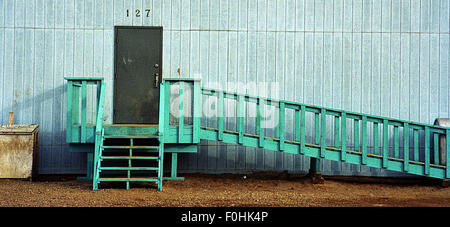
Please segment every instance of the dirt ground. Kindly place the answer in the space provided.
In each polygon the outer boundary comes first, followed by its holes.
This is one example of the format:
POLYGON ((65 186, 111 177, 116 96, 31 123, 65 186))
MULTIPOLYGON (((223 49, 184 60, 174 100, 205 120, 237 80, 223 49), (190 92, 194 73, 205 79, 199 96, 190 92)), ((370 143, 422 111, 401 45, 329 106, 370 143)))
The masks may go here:
POLYGON ((172 207, 386 207, 406 207, 410 206, 419 207, 450 207, 450 187, 443 187, 438 181, 419 179, 402 179, 351 177, 325 177, 324 184, 312 184, 311 179, 300 175, 293 175, 286 173, 257 173, 246 175, 239 175, 223 174, 219 175, 189 174, 183 175, 185 181, 164 181, 162 192, 157 191, 154 183, 137 183, 131 184, 131 189, 127 191, 124 183, 101 183, 99 191, 91 191, 91 182, 77 182, 75 176, 39 176, 39 180, 34 182, 11 179, 0 179, 0 207, 7 207, 172 207))

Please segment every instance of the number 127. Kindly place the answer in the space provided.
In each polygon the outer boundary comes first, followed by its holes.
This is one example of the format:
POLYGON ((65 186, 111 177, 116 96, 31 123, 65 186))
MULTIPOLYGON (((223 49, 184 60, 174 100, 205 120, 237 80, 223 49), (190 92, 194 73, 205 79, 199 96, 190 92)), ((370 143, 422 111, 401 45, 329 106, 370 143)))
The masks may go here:
MULTIPOLYGON (((136 9, 135 11, 135 15, 136 17, 140 17, 141 16, 141 12, 140 9, 136 9)), ((150 15, 150 9, 145 9, 146 15, 146 17, 149 17, 150 15)), ((130 11, 128 8, 126 11, 126 16, 129 17, 130 15, 130 11)))

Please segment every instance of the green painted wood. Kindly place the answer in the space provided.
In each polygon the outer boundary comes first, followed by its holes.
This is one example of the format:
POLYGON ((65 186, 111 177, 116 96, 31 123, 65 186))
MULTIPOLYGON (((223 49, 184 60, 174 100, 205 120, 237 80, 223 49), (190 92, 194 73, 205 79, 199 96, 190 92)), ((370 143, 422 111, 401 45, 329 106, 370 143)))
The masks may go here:
POLYGON ((279 125, 278 129, 279 131, 280 147, 280 151, 284 151, 285 147, 285 104, 284 102, 280 102, 279 113, 279 125))
POLYGON ((159 125, 143 126, 130 126, 110 125, 106 125, 104 126, 105 134, 108 137, 112 137, 129 136, 136 137, 134 136, 153 137, 157 137, 158 135, 158 131, 162 132, 159 128, 159 125))
POLYGON ((224 120, 223 115, 224 117, 224 95, 222 91, 221 90, 218 94, 217 114, 217 127, 219 131, 218 136, 218 141, 222 141, 223 139, 224 120))
MULTIPOLYGON (((128 167, 132 168, 130 167, 132 167, 132 160, 130 159, 128 159, 128 167)), ((129 151, 129 156, 131 157, 133 156, 132 152, 133 154, 133 149, 130 148, 129 151)), ((134 146, 134 142, 132 138, 130 138, 130 146, 134 146)), ((127 174, 128 178, 131 178, 131 171, 129 170, 128 169, 127 174)), ((130 186, 128 181, 126 186, 127 190, 129 190, 130 186)))
MULTIPOLYGON (((404 123, 403 131, 403 135, 404 145, 403 143, 404 151, 403 157, 404 161, 404 171, 407 172, 408 172, 409 166, 409 125, 408 123, 404 123)), ((414 131, 416 131, 415 129, 414 131)))
MULTIPOLYGON (((170 108, 169 103, 170 105, 170 90, 171 82, 166 80, 164 80, 165 85, 164 88, 164 94, 165 92, 164 99, 164 103, 165 103, 163 111, 163 118, 164 116, 163 122, 158 123, 160 124, 162 123, 162 124, 164 128, 164 133, 166 133, 169 131, 169 124, 170 108)), ((167 137, 164 134, 163 141, 165 141, 167 137)))
MULTIPOLYGON (((403 159, 388 158, 386 160, 387 164, 386 165, 388 170, 403 172, 403 159)), ((326 147, 327 151, 324 159, 335 161, 340 161, 341 157, 341 150, 336 148, 326 147)), ((305 155, 311 157, 320 158, 320 146, 312 144, 307 144, 305 150, 305 155)), ((442 179, 446 177, 445 167, 430 166, 430 177, 442 179)), ((367 158, 367 166, 377 168, 382 168, 383 164, 383 157, 369 156, 367 158)), ((424 166, 425 165, 413 162, 409 162, 409 173, 419 175, 423 175, 424 171, 424 166)), ((348 163, 361 165, 361 153, 349 152, 346 157, 346 162, 348 163)), ((243 146, 254 147, 258 146, 258 136, 250 136, 244 135, 243 146)), ((217 138, 217 134, 214 130, 202 128, 200 132, 203 139, 210 140, 217 138)), ((225 130, 224 135, 224 143, 233 144, 238 144, 238 134, 226 132, 225 130)), ((297 154, 300 144, 293 142, 286 142, 285 153, 297 154)), ((264 149, 268 150, 277 151, 279 150, 278 141, 266 139, 264 149)))
POLYGON ((104 182, 158 182, 158 179, 156 178, 121 178, 117 177, 115 178, 102 178, 98 179, 99 181, 104 182))
POLYGON ((449 178, 450 180, 450 129, 447 129, 446 132, 446 163, 446 178, 449 178))
POLYGON ((425 126, 425 131, 424 135, 425 139, 424 145, 425 165, 424 174, 427 176, 429 176, 430 172, 430 131, 428 126, 425 126))
POLYGON ((244 115, 244 97, 243 95, 239 95, 238 100, 238 110, 237 127, 239 135, 239 144, 242 144, 243 142, 244 124, 244 119, 243 121, 244 115))
POLYGON ((171 171, 171 176, 172 178, 176 178, 177 176, 177 165, 178 161, 177 163, 178 154, 176 153, 172 153, 171 171))
POLYGON ((160 169, 157 167, 100 167, 99 169, 103 171, 111 171, 115 170, 122 171, 136 171, 140 170, 151 171, 157 171, 160 169))
POLYGON ((145 156, 135 156, 129 155, 131 156, 103 156, 99 159, 104 160, 137 160, 157 160, 158 158, 159 157, 145 156))
MULTIPOLYGON (((79 125, 74 125, 70 130, 71 130, 71 134, 72 140, 71 138, 71 143, 82 143, 81 138, 81 126, 79 125)), ((96 127, 94 126, 86 126, 86 141, 83 143, 95 143, 95 133, 96 127)))
MULTIPOLYGON (((164 111, 166 110, 166 90, 167 92, 166 86, 166 82, 162 81, 164 82, 160 83, 160 94, 159 111, 159 115, 158 134, 160 137, 164 138, 165 134, 166 125, 165 124, 166 114, 167 116, 169 114, 164 111)), ((163 139, 162 139, 163 141, 165 140, 163 139)))
POLYGON ((200 83, 199 81, 195 81, 194 84, 194 96, 193 98, 194 102, 193 109, 194 107, 193 126, 193 143, 200 143, 199 130, 200 130, 201 116, 202 104, 201 106, 202 101, 200 83))
POLYGON ((199 82, 202 80, 198 78, 164 78, 163 81, 172 82, 181 82, 179 81, 186 82, 199 82))
MULTIPOLYGON (((171 141, 175 147, 172 157, 176 156, 184 148, 178 149, 181 143, 200 141, 200 139, 221 140, 225 143, 236 144, 295 154, 301 153, 312 158, 312 164, 311 168, 315 171, 320 171, 320 158, 338 161, 345 161, 350 163, 391 170, 439 178, 448 177, 448 166, 437 166, 430 163, 430 156, 429 148, 425 149, 428 154, 428 162, 426 153, 424 163, 418 162, 418 157, 410 161, 408 149, 404 149, 403 159, 399 159, 399 145, 398 128, 403 127, 404 132, 407 132, 409 128, 413 129, 415 134, 417 130, 424 130, 428 133, 434 133, 435 145, 439 134, 444 134, 448 137, 448 129, 424 124, 394 119, 342 111, 285 101, 267 99, 223 91, 219 93, 210 89, 203 89, 197 84, 197 94, 218 95, 223 97, 219 99, 218 111, 223 113, 223 98, 229 98, 237 100, 237 132, 231 132, 223 129, 223 115, 218 114, 219 122, 216 129, 211 130, 200 127, 200 120, 196 123, 195 112, 201 105, 201 99, 197 99, 195 86, 200 80, 194 80, 194 121, 193 126, 184 126, 184 118, 178 126, 169 126, 169 111, 168 104, 170 100, 170 86, 173 82, 190 83, 189 80, 178 79, 176 80, 164 80, 161 86, 160 116, 159 133, 162 141, 158 147, 160 165, 158 169, 158 189, 162 190, 162 158, 166 141, 171 141), (265 137, 262 125, 264 117, 265 102, 269 105, 275 105, 279 102, 279 123, 276 130, 276 138, 265 137), (257 120, 256 135, 245 133, 244 124, 244 108, 245 102, 257 103, 257 120), (295 109, 294 131, 294 141, 285 140, 285 109, 295 109), (315 144, 306 144, 305 123, 305 116, 307 111, 314 114, 314 121, 315 144), (334 116, 334 147, 326 147, 326 115, 334 116), (354 123, 355 150, 347 150, 346 136, 346 119, 352 119, 354 123), (367 122, 374 122, 374 154, 367 154, 367 122), (394 157, 388 157, 388 125, 394 125, 394 157), (379 156, 378 135, 378 127, 379 123, 383 123, 383 154, 379 156), (362 121, 362 131, 359 130, 359 121, 362 121), (339 130, 341 130, 341 138, 339 150, 339 130), (361 135, 361 149, 359 142, 361 135)), ((83 99, 83 80, 73 82, 71 93, 75 94, 74 90, 81 90, 83 99)), ((404 133, 403 146, 407 148, 409 144, 408 133, 404 133)), ((78 126, 73 126, 73 120, 70 127, 75 130, 83 127, 83 118, 78 126)), ((172 163, 171 179, 176 179, 176 169, 172 163)), ((180 99, 180 115, 185 116, 183 110, 184 102, 180 99)), ((132 151, 137 147, 129 146, 130 156, 128 160, 132 160, 132 151)), ((80 142, 82 136, 87 137, 87 131, 80 130, 80 142)), ((101 138, 95 129, 95 143, 99 144, 96 138, 101 138)), ((180 87, 180 98, 184 95, 184 89, 180 87)), ((105 146, 98 146, 100 155, 105 146)), ((96 128, 103 128, 101 121, 96 128)), ((418 144, 415 137, 413 142, 418 144)), ((84 85, 89 84, 85 80, 84 85)), ((99 107, 101 102, 97 100, 99 107)), ((77 134, 71 134, 72 138, 77 134)), ((435 151, 435 157, 439 153, 435 151)), ((85 129, 89 128, 84 124, 85 129)), ((97 81, 97 86, 101 84, 97 81)), ((72 114, 74 108, 72 104, 72 114)))
POLYGON ((264 113, 264 104, 262 99, 260 98, 258 98, 257 107, 256 128, 256 132, 259 137, 259 147, 263 147, 264 145, 264 126, 262 125, 263 121, 262 120, 264 113))
POLYGON ((319 113, 315 113, 314 118, 314 131, 315 135, 314 133, 315 144, 318 145, 320 144, 320 125, 319 118, 320 114, 319 113))
POLYGON ((306 108, 303 104, 301 107, 301 111, 300 116, 301 114, 300 125, 300 142, 301 144, 300 153, 303 154, 305 153, 306 146, 305 148, 306 140, 306 108))
POLYGON ((342 124, 341 131, 341 161, 346 161, 346 155, 347 151, 346 144, 347 138, 346 121, 347 117, 345 112, 342 112, 341 121, 341 126, 342 124))
POLYGON ((162 189, 163 177, 163 170, 164 152, 165 152, 164 148, 165 146, 163 138, 162 140, 161 138, 159 146, 159 150, 158 157, 159 157, 158 164, 158 175, 157 173, 158 179, 157 183, 158 185, 158 190, 160 191, 164 190, 162 189))
POLYGON ((132 149, 149 150, 157 150, 158 148, 158 146, 102 146, 102 148, 107 149, 132 149))
POLYGON ((389 121, 386 119, 384 119, 383 122, 383 156, 382 154, 383 160, 383 165, 382 167, 387 169, 389 167, 388 164, 388 129, 389 121))
POLYGON ((65 80, 72 81, 83 81, 92 82, 96 84, 98 80, 99 81, 103 81, 104 79, 105 78, 97 77, 64 77, 65 80))
POLYGON ((94 174, 93 179, 93 190, 97 190, 98 188, 98 182, 100 167, 100 161, 101 163, 100 157, 102 156, 103 148, 102 149, 104 132, 103 123, 103 115, 105 99, 106 83, 102 80, 100 84, 97 83, 97 90, 100 90, 99 94, 97 97, 98 101, 96 121, 95 132, 95 148, 93 156, 93 170, 94 174))
MULTIPOLYGON (((445 127, 422 123, 402 120, 392 118, 388 117, 384 117, 366 114, 364 114, 348 111, 346 111, 349 119, 357 119, 361 120, 363 114, 367 117, 369 121, 381 123, 385 120, 388 120, 391 125, 402 126, 406 122, 410 124, 410 127, 418 127, 422 129, 425 125, 430 127, 430 132, 433 131, 444 134, 446 129, 445 127)), ((323 107, 306 104, 289 101, 285 100, 281 100, 286 104, 286 108, 295 109, 299 109, 303 104, 306 108, 306 111, 313 113, 320 113, 323 107)), ((339 109, 329 108, 325 108, 328 114, 334 116, 339 116, 344 111, 339 109)), ((240 94, 235 92, 224 91, 225 98, 237 99, 240 94)), ((216 91, 216 89, 202 88, 202 94, 207 95, 213 95, 216 91)), ((258 96, 245 95, 245 101, 256 103, 258 99, 258 96)), ((280 100, 270 98, 266 98, 260 97, 265 101, 271 101, 275 103, 279 102, 280 100)))
POLYGON ((86 119, 87 115, 86 111, 87 107, 87 86, 86 81, 82 81, 82 94, 81 99, 82 97, 81 108, 81 142, 84 143, 86 142, 86 119))
POLYGON ((67 94, 67 107, 66 126, 66 141, 67 143, 71 143, 72 141, 72 135, 71 131, 72 127, 72 123, 73 117, 72 119, 73 111, 73 81, 68 81, 67 94))
POLYGON ((326 109, 323 108, 321 111, 321 124, 320 131, 321 129, 320 136, 320 145, 321 149, 320 153, 321 153, 320 157, 325 157, 326 148, 325 150, 326 144, 326 109))
POLYGON ((97 100, 96 104, 97 110, 96 109, 97 113, 99 110, 100 98, 101 94, 102 84, 105 82, 101 81, 97 81, 96 84, 97 95, 96 98, 97 96, 96 102, 97 100))
POLYGON ((362 157, 361 164, 366 165, 367 163, 367 116, 364 116, 363 114, 362 119, 362 153, 362 157))
POLYGON ((179 84, 179 115, 178 122, 179 120, 178 133, 178 141, 179 143, 183 143, 184 141, 184 101, 184 87, 185 85, 183 81, 180 81, 179 84))
MULTIPOLYGON (((81 124, 81 120, 80 115, 81 114, 80 109, 81 87, 76 87, 74 83, 72 87, 73 87, 72 104, 72 118, 71 127, 76 124, 80 125, 81 124)), ((72 136, 72 140, 75 139, 73 135, 72 136)))

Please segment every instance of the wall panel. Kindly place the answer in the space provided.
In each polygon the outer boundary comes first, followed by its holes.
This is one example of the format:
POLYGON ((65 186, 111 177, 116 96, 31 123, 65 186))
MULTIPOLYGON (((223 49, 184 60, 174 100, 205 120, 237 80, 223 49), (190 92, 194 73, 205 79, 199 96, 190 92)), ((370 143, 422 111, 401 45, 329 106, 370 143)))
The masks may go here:
MULTIPOLYGON (((106 123, 112 123, 112 89, 114 66, 114 26, 163 26, 163 77, 178 77, 178 68, 182 77, 201 77, 204 85, 216 87, 222 84, 226 90, 262 95, 263 90, 244 87, 262 82, 277 83, 278 91, 266 95, 288 100, 432 124, 436 117, 449 117, 449 53, 450 45, 449 22, 450 0, 353 0, 158 0, 19 0, 2 0, 0 6, 0 121, 6 125, 8 112, 14 111, 17 124, 41 124, 40 173, 82 173, 85 168, 85 154, 70 154, 65 143, 66 87, 64 76, 104 77, 107 85, 104 119, 106 123)), ((180 169, 185 172, 243 172, 257 170, 286 170, 305 173, 309 167, 309 158, 305 157, 202 141, 199 153, 181 156, 179 161, 180 169)), ((375 169, 325 161, 323 174, 390 176, 398 174, 375 169)), ((293 134, 293 113, 286 113, 287 138, 293 134)), ((312 115, 308 116, 307 141, 314 142, 312 115)), ((225 128, 234 129, 236 121, 231 118, 225 120, 225 128)), ((255 130, 254 122, 247 122, 245 131, 255 130)), ((255 106, 247 105, 245 113, 250 117, 255 106)), ((214 127, 216 122, 205 117, 202 122, 214 127)), ((369 151, 373 145, 373 132, 369 131, 369 151)), ((352 129, 348 124, 348 140, 352 141, 352 129)), ((267 128, 266 135, 273 136, 276 131, 267 128)), ((87 119, 92 122, 95 116, 92 111, 87 119)), ((94 106, 94 96, 87 105, 94 106)), ((227 105, 233 113, 232 103, 228 101, 227 105)))

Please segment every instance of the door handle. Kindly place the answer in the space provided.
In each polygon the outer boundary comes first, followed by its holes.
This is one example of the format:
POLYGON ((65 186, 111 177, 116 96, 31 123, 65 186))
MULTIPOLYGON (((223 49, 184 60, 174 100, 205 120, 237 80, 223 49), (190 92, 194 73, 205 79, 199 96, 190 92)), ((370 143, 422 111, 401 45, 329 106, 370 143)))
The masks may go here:
POLYGON ((157 88, 159 87, 159 77, 160 77, 159 73, 155 73, 154 76, 155 74, 155 82, 154 87, 157 88))

